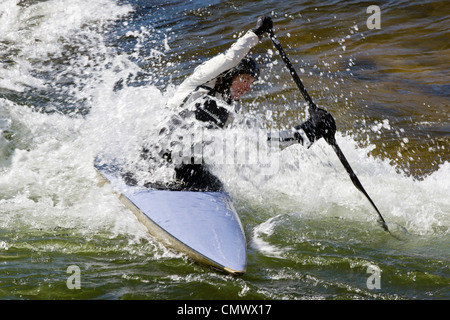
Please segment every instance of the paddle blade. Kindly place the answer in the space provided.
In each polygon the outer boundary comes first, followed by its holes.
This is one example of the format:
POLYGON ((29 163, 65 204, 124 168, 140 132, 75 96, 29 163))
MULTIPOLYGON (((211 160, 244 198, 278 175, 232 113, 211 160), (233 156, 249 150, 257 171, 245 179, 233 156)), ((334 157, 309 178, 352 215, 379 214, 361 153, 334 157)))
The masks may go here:
POLYGON ((347 160, 342 151, 336 142, 337 141, 332 141, 330 144, 333 148, 338 157, 346 170, 350 177, 350 178, 357 189, 364 194, 378 214, 379 216, 379 222, 385 231, 389 232, 388 226, 387 225, 379 210, 378 209, 375 204, 367 193, 356 175, 347 160))

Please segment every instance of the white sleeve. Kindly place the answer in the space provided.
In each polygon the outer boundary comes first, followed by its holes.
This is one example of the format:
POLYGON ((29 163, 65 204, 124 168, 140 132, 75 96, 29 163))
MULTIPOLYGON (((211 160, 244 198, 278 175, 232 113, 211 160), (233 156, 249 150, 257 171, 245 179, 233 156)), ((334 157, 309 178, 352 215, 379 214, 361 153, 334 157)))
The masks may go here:
POLYGON ((259 42, 259 38, 254 32, 250 30, 244 36, 240 38, 224 53, 218 55, 200 65, 194 70, 193 74, 186 79, 178 88, 173 97, 169 99, 168 104, 169 107, 175 107, 181 105, 186 97, 199 86, 212 81, 218 76, 224 72, 235 67, 247 55, 251 48, 255 46, 259 42))

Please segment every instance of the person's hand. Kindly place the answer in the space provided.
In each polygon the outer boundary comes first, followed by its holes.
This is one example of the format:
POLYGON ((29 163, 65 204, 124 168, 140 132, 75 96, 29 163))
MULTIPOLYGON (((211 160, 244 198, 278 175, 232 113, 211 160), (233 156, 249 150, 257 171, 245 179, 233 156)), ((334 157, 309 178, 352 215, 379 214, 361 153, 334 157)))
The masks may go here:
POLYGON ((259 17, 257 21, 256 28, 252 30, 257 36, 261 38, 264 33, 269 33, 271 29, 272 31, 273 26, 273 22, 270 16, 261 16, 263 17, 259 17))
POLYGON ((329 144, 333 144, 335 141, 336 126, 335 121, 331 114, 325 110, 321 109, 317 109, 311 112, 310 117, 306 122, 296 127, 296 129, 303 129, 303 130, 312 144, 314 142, 323 137, 329 144))

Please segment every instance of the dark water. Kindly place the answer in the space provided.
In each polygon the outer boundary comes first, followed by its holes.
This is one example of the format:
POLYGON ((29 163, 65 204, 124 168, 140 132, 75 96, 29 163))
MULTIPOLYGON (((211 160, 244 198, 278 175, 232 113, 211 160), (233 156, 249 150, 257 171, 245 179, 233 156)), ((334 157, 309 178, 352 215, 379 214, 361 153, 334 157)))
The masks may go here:
MULTIPOLYGON (((368 29, 366 8, 373 2, 351 1, 111 1, 0 1, 0 299, 449 299, 450 145, 449 99, 450 93, 450 54, 449 7, 445 1, 399 1, 381 4, 380 29, 368 29), (338 128, 337 140, 361 180, 399 240, 388 235, 376 224, 376 214, 364 197, 355 189, 330 147, 321 141, 307 150, 297 145, 279 153, 277 174, 267 175, 254 166, 214 168, 235 201, 248 241, 248 272, 241 277, 225 276, 198 265, 160 245, 119 201, 108 186, 99 188, 92 162, 98 151, 131 156, 145 143, 155 139, 154 130, 167 112, 161 107, 174 89, 199 63, 227 49, 238 37, 251 28, 262 13, 272 15, 278 37, 314 101, 334 115, 338 128), (69 289, 71 265, 80 269, 80 288, 69 289)), ((308 117, 303 100, 269 39, 265 39, 251 51, 261 65, 262 78, 242 101, 246 113, 260 119, 268 128, 292 127, 308 117)))

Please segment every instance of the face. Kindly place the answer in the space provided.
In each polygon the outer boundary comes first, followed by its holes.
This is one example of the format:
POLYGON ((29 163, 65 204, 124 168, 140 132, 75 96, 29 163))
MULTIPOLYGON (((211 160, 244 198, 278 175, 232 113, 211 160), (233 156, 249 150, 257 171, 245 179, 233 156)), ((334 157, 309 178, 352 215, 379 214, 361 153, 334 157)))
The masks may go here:
POLYGON ((250 91, 251 84, 253 83, 254 79, 251 75, 247 74, 242 74, 234 77, 230 88, 231 95, 233 100, 239 100, 241 96, 250 91))

